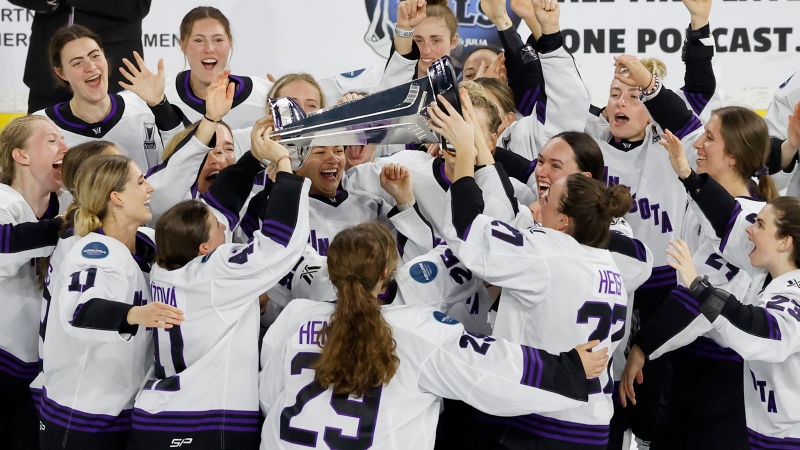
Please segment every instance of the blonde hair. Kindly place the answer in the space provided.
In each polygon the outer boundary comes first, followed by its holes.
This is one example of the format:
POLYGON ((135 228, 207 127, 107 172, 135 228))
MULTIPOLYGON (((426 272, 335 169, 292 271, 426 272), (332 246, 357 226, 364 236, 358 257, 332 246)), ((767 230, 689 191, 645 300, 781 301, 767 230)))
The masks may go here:
POLYGON ((325 101, 325 96, 323 90, 317 81, 312 75, 305 73, 290 73, 279 78, 273 85, 268 94, 269 98, 275 98, 278 96, 278 92, 289 84, 295 81, 303 81, 310 84, 319 92, 320 98, 320 109, 326 108, 325 101))
POLYGON ((75 211, 74 226, 75 234, 82 237, 102 227, 102 222, 108 214, 108 206, 111 192, 123 192, 129 176, 131 159, 121 155, 98 155, 90 158, 83 164, 76 180, 75 199, 78 205, 75 211))
POLYGON ((10 185, 14 178, 15 174, 15 162, 13 158, 13 151, 16 149, 26 149, 28 140, 34 132, 33 124, 40 121, 50 122, 45 116, 35 115, 28 115, 26 116, 18 117, 7 124, 0 134, 0 183, 10 185))
POLYGON ((667 68, 664 62, 657 58, 643 58, 639 60, 645 68, 652 74, 658 77, 663 80, 667 75, 667 68))
MULTIPOLYGON (((201 122, 197 121, 179 132, 173 135, 166 145, 165 145, 161 160, 165 161, 173 155, 178 150, 178 146, 189 136, 193 134, 201 122)), ((223 121, 219 121, 217 125, 224 125, 231 133, 233 136, 233 131, 229 125, 223 121)))
POLYGON ((485 89, 477 82, 470 80, 466 80, 459 83, 459 88, 465 88, 467 91, 473 104, 473 107, 477 109, 483 109, 486 113, 489 121, 488 126, 491 133, 496 133, 502 121, 499 110, 496 104, 490 100, 486 93, 485 89))

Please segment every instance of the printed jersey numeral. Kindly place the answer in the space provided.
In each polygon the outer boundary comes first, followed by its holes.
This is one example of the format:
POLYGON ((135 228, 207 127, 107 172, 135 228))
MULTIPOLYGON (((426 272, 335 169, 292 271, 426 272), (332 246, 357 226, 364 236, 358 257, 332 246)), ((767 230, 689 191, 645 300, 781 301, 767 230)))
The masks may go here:
POLYGON ((244 264, 248 262, 248 256, 254 252, 254 245, 255 244, 251 243, 240 252, 237 254, 230 257, 228 261, 235 264, 244 264))
MULTIPOLYGON (((332 394, 330 403, 335 412, 340 415, 359 419, 358 432, 355 437, 343 436, 341 429, 326 427, 323 436, 324 441, 331 450, 365 450, 372 447, 378 409, 383 386, 369 388, 361 399, 351 399, 345 394, 332 394)), ((292 419, 300 414, 307 403, 327 390, 314 380, 299 391, 297 395, 295 404, 282 409, 280 420, 280 436, 281 440, 304 446, 316 448, 317 444, 318 432, 292 427, 290 423, 292 419)), ((305 369, 312 370, 311 366, 319 359, 320 354, 303 352, 296 355, 291 362, 291 375, 298 375, 305 369)))
POLYGON ((493 226, 492 235, 493 236, 515 246, 523 246, 524 238, 518 230, 511 226, 503 222, 496 220, 490 223, 493 226))
POLYGON ((491 343, 496 341, 496 339, 482 334, 465 331, 459 341, 459 347, 465 349, 468 345, 478 354, 485 355, 489 349, 491 343), (478 341, 479 339, 483 341, 480 344, 478 341))
POLYGON ((71 275, 71 282, 68 287, 68 291, 73 292, 84 292, 89 289, 93 287, 95 282, 97 269, 95 268, 91 268, 84 271, 80 271, 76 272, 71 275), (81 284, 81 279, 84 272, 86 273, 85 282, 81 284))
POLYGON ((717 270, 721 270, 724 267, 728 269, 725 275, 728 281, 731 281, 738 273, 740 269, 732 264, 728 263, 719 255, 715 253, 710 254, 705 263, 707 265, 717 270))
POLYGON ((471 280, 473 275, 471 271, 461 266, 453 267, 460 263, 460 261, 448 247, 440 257, 445 265, 449 270, 450 277, 457 283, 461 285, 467 281, 471 280))

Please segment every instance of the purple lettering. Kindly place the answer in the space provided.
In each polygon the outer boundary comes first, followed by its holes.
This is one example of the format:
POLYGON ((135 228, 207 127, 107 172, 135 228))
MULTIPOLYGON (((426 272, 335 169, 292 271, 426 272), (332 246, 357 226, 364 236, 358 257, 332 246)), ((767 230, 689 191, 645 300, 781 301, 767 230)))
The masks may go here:
POLYGON ((774 392, 774 391, 770 390, 767 405, 767 412, 772 413, 778 413, 774 392))
POLYGON ((766 381, 758 380, 757 380, 756 384, 757 384, 759 392, 760 392, 761 401, 764 402, 766 401, 765 391, 766 381))

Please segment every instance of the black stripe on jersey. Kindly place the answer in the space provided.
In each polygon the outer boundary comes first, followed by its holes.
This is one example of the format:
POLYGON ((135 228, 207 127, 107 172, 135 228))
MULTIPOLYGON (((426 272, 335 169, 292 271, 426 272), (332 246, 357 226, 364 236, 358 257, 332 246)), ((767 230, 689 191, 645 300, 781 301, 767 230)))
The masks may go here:
POLYGON ((45 110, 46 115, 60 128, 85 137, 96 139, 101 139, 117 125, 124 115, 125 107, 125 103, 122 97, 116 94, 109 94, 111 102, 112 108, 109 114, 102 120, 96 123, 88 123, 74 115, 68 102, 58 104, 45 110))
POLYGON ((346 201, 349 196, 349 193, 340 187, 337 191, 335 196, 331 198, 323 195, 315 194, 309 194, 309 197, 313 198, 317 200, 330 206, 337 207, 346 201))
POLYGON ((433 175, 435 179, 442 189, 447 192, 453 183, 446 177, 444 167, 444 158, 438 157, 433 161, 432 165, 432 169, 433 175))
POLYGON ((452 210, 452 221, 457 233, 458 237, 463 240, 476 217, 484 211, 484 204, 482 191, 475 181, 474 177, 463 177, 453 184, 453 190, 451 194, 452 210))
MULTIPOLYGON (((197 97, 192 91, 190 84, 190 70, 179 73, 175 80, 175 87, 179 96, 184 103, 200 114, 205 114, 206 110, 205 105, 205 101, 197 97)), ((232 109, 245 102, 252 92, 253 88, 253 82, 249 77, 230 75, 229 78, 236 86, 234 93, 232 109)))
POLYGON ((239 214, 248 198, 253 186, 256 175, 263 170, 260 162, 249 150, 234 164, 225 168, 219 173, 215 182, 211 184, 207 193, 200 195, 205 201, 219 210, 229 221, 229 229, 233 229, 237 226, 240 219, 239 214))
POLYGON ((647 322, 643 323, 639 331, 633 338, 633 342, 640 347, 646 355, 650 355, 667 342, 689 326, 700 314, 700 303, 691 296, 688 290, 681 285, 671 291, 666 301, 657 309, 652 317, 647 322))
POLYGON ((636 239, 628 237, 617 231, 611 231, 606 249, 612 252, 627 256, 642 262, 646 262, 646 251, 643 243, 636 239))
POLYGON ((763 308, 759 307, 741 304, 732 294, 726 300, 720 314, 727 319, 737 328, 747 333, 764 339, 781 340, 782 334, 777 320, 767 309, 772 309, 782 311, 786 308, 790 309, 794 308, 790 299, 780 295, 772 297, 767 303, 767 308, 763 308))
MULTIPOLYGON (((510 181, 509 177, 501 163, 498 163, 494 165, 496 169, 505 193, 511 204, 514 215, 518 214, 519 210, 519 203, 516 198, 513 186, 510 181)), ((532 167, 536 167, 536 161, 532 162, 532 167)))
MULTIPOLYGON (((431 234, 431 238, 432 248, 436 246, 435 237, 430 223, 424 216, 419 208, 419 203, 415 201, 413 208, 422 221, 426 224, 431 234)), ((406 245, 408 241, 408 237, 398 231, 397 238, 397 247, 400 257, 402 258, 404 254, 404 250, 406 245)), ((390 211, 387 217, 390 218, 399 213, 400 213, 399 209, 395 205, 390 211)))
POLYGON ((273 188, 270 198, 263 212, 263 222, 268 220, 280 223, 293 231, 296 226, 298 218, 300 206, 300 199, 305 178, 285 172, 278 172, 276 176, 276 182, 273 188))
POLYGON ((132 256, 141 270, 145 273, 149 273, 155 258, 156 252, 156 248, 155 244, 148 236, 141 232, 137 232, 135 242, 135 252, 132 256))
POLYGON ((511 151, 498 146, 494 151, 495 167, 502 167, 507 176, 514 178, 523 183, 527 183, 530 178, 533 174, 537 163, 537 159, 532 161, 511 151))
POLYGON ((588 401, 588 381, 578 352, 574 349, 568 352, 563 352, 556 356, 541 350, 521 345, 523 356, 523 376, 520 382, 522 384, 558 394, 570 398, 584 401, 588 401))
POLYGON ((138 325, 130 325, 127 321, 127 315, 133 305, 125 303, 98 298, 92 298, 85 303, 78 306, 70 323, 74 327, 98 330, 115 331, 135 335, 138 330, 138 325))
POLYGON ((62 219, 45 219, 37 222, 27 222, 14 225, 10 224, 0 225, 0 253, 16 253, 44 247, 55 246, 59 238, 58 233, 62 224, 62 219))

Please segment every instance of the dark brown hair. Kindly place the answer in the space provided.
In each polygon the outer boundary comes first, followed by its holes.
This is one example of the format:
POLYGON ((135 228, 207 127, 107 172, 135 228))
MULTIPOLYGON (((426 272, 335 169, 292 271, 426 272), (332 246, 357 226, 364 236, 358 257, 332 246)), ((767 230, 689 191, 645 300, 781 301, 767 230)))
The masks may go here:
POLYGON ((725 144, 725 153, 734 157, 737 163, 734 169, 739 176, 747 181, 749 190, 758 194, 761 200, 768 202, 778 197, 777 188, 766 170, 761 170, 766 164, 770 151, 770 140, 767 125, 759 115, 747 108, 736 106, 730 106, 717 109, 711 113, 720 119, 720 133, 725 144), (753 182, 751 178, 758 175, 758 186, 753 182))
POLYGON ((155 260, 158 265, 167 270, 174 270, 179 269, 198 256, 200 245, 209 240, 210 232, 207 220, 212 211, 203 203, 196 200, 185 200, 168 209, 157 221, 155 229, 155 237, 157 250, 155 260))
POLYGON ((578 167, 581 172, 590 172, 593 179, 600 181, 603 180, 604 160, 602 152, 596 140, 589 135, 583 132, 573 131, 565 131, 553 136, 552 139, 559 138, 566 142, 573 151, 573 157, 578 167))
POLYGON ((604 248, 607 244, 610 232, 609 228, 612 218, 620 217, 629 212, 632 200, 628 187, 621 185, 607 187, 597 180, 577 173, 567 176, 565 187, 560 200, 559 211, 569 217, 571 224, 567 232, 581 244, 597 248, 604 248))
POLYGON ((324 387, 332 385, 335 393, 352 395, 358 398, 362 397, 368 389, 388 383, 396 372, 400 360, 395 353, 396 343, 392 335, 392 329, 381 313, 381 302, 370 292, 382 278, 395 270, 398 258, 396 242, 386 227, 378 223, 370 222, 345 229, 336 235, 328 250, 328 269, 331 281, 337 290, 337 302, 329 323, 321 332, 319 342, 322 347, 322 355, 314 366, 317 381, 324 387))
POLYGON ((775 212, 775 221, 777 238, 781 238, 789 235, 793 241, 792 261, 796 269, 800 267, 800 200, 796 197, 786 196, 782 196, 776 198, 769 202, 775 212))
POLYGON ((428 18, 435 17, 443 20, 450 33, 449 41, 450 41, 457 36, 458 26, 458 20, 448 4, 448 0, 428 0, 426 7, 426 15, 428 18))
POLYGON ((182 44, 191 36, 193 26, 196 21, 207 19, 213 19, 217 21, 222 25, 229 40, 233 43, 232 33, 229 21, 225 15, 218 9, 210 6, 200 6, 194 8, 187 13, 182 20, 179 29, 179 38, 182 44))
MULTIPOLYGON (((94 40, 103 52, 102 43, 98 35, 87 28, 80 25, 71 25, 71 26, 59 28, 51 38, 49 48, 49 57, 53 72, 52 74, 57 85, 65 88, 70 89, 69 83, 58 76, 55 68, 63 70, 63 62, 61 59, 61 53, 64 47, 70 42, 83 38, 88 38, 94 40)), ((111 65, 109 61, 109 72, 111 69, 111 65)))

